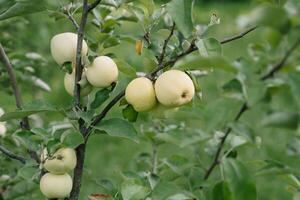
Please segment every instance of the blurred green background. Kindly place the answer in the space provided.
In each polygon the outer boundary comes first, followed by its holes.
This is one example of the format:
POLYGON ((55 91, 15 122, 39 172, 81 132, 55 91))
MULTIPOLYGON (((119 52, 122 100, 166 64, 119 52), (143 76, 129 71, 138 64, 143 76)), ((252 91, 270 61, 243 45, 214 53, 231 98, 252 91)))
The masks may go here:
MULTIPOLYGON (((69 105, 73 99, 65 92, 63 85, 63 78, 64 74, 51 58, 49 46, 49 42, 52 36, 60 32, 73 31, 71 24, 65 19, 56 21, 48 17, 49 13, 43 12, 27 16, 23 19, 15 18, 0 23, 0 38, 5 39, 8 50, 17 54, 27 52, 35 52, 41 55, 44 61, 42 65, 37 65, 29 63, 44 81, 51 87, 51 92, 44 92, 24 81, 21 86, 21 90, 25 102, 40 98, 47 99, 57 105, 69 105)), ((101 179, 109 179, 118 184, 122 178, 121 171, 139 170, 142 161, 140 157, 141 153, 151 154, 151 144, 143 138, 139 144, 123 139, 115 138, 104 135, 93 135, 88 143, 87 156, 84 171, 84 177, 82 185, 82 198, 93 193, 101 193, 104 189, 95 183, 101 179)), ((258 125, 262 117, 262 110, 267 112, 266 107, 262 102, 245 115, 241 120, 256 130, 256 135, 261 137, 263 144, 260 148, 254 148, 249 145, 245 145, 238 148, 238 153, 243 160, 247 160, 247 167, 255 169, 257 164, 255 160, 267 158, 277 160, 298 169, 300 161, 299 155, 286 155, 286 144, 294 132, 285 130, 268 128, 258 130, 258 125)), ((230 1, 222 0, 196 0, 194 15, 195 24, 207 24, 210 20, 210 16, 214 13, 220 17, 221 23, 210 31, 209 35, 221 39, 238 33, 242 30, 237 25, 237 20, 239 16, 246 13, 262 1, 234 0, 230 1)), ((279 178, 272 176, 256 177, 259 200, 289 200, 293 198, 291 194, 287 192, 285 184, 279 178)), ((232 75, 217 70, 208 76, 199 79, 202 89, 203 99, 199 107, 213 101, 221 96, 219 91, 221 86, 232 78, 232 75)), ((232 61, 241 57, 249 57, 249 44, 253 42, 258 43, 266 42, 262 36, 263 30, 258 29, 244 38, 224 45, 223 54, 232 61)), ((168 143, 160 146, 158 151, 159 158, 171 157, 174 152, 196 162, 193 152, 198 151, 203 163, 208 163, 209 157, 205 156, 205 146, 200 143, 197 147, 180 147, 174 144, 168 143)), ((114 53, 118 57, 127 59, 126 61, 141 71, 146 69, 142 60, 135 53, 134 45, 129 43, 123 43, 106 51, 114 53)), ((173 114, 174 119, 178 119, 178 124, 184 123, 194 130, 203 129, 202 119, 203 113, 195 114, 194 118, 184 110, 173 114), (188 114, 188 121, 184 118, 188 114)), ((289 110, 295 109, 291 103, 291 92, 287 90, 279 90, 276 101, 272 99, 270 105, 274 108, 289 110)), ((0 106, 7 111, 15 110, 14 96, 7 94, 2 87, 0 93, 0 106)), ((118 31, 122 33, 131 33, 135 35, 142 35, 142 30, 129 22, 122 24, 118 31)), ((59 122, 63 119, 60 115, 52 113, 39 115, 46 120, 39 126, 48 127, 48 122, 53 121, 59 122)), ((122 74, 115 95, 131 79, 122 74)), ((16 199, 38 199, 39 192, 24 194, 16 199)), ((150 116, 140 116, 136 126, 139 130, 144 122, 143 119, 150 116)), ((121 115, 121 110, 117 106, 108 116, 121 115)), ((53 6, 57 5, 60 1, 52 1, 53 6)), ((17 68, 18 60, 12 60, 17 68)), ((166 1, 155 1, 158 5, 166 1)), ((101 56, 104 52, 98 52, 101 56)), ((181 134, 186 134, 184 130, 181 134)), ((238 107, 238 103, 234 106, 238 107)))

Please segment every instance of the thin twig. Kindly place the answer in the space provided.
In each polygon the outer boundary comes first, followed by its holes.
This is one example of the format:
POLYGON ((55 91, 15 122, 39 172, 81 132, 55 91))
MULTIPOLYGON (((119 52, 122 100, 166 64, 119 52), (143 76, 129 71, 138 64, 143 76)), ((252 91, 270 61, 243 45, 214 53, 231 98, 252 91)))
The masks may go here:
POLYGON ((8 157, 12 159, 17 160, 24 164, 26 163, 26 158, 23 157, 13 153, 14 152, 11 152, 7 149, 4 147, 0 145, 0 151, 8 157))
MULTIPOLYGON (((6 54, 4 49, 1 43, 0 44, 0 58, 5 66, 9 76, 10 81, 13 91, 16 103, 16 105, 18 109, 22 109, 23 102, 21 97, 19 88, 18 87, 16 77, 14 73, 12 65, 7 55, 6 54)), ((21 120, 21 124, 20 125, 22 129, 29 130, 30 128, 29 122, 27 117, 25 117, 21 120)))
POLYGON ((164 42, 163 46, 162 51, 158 60, 159 65, 163 62, 165 55, 167 47, 168 44, 170 40, 174 33, 175 27, 175 23, 173 23, 173 25, 171 29, 170 33, 166 40, 164 42))
POLYGON ((287 60, 293 52, 300 44, 300 37, 294 44, 285 54, 281 61, 276 64, 268 73, 261 77, 261 80, 265 80, 271 77, 278 71, 283 67, 287 60))
POLYGON ((88 12, 90 12, 92 10, 97 7, 97 4, 98 6, 101 1, 102 0, 95 0, 93 3, 88 6, 88 12))
MULTIPOLYGON (((287 51, 281 60, 275 65, 272 68, 267 74, 261 77, 261 80, 265 80, 273 77, 273 75, 281 69, 285 64, 287 60, 300 44, 300 37, 291 47, 291 48, 287 50, 287 51)), ((204 180, 207 180, 216 166, 220 163, 220 155, 223 148, 226 140, 229 134, 230 134, 232 130, 229 126, 226 131, 224 136, 222 137, 218 147, 217 151, 211 164, 207 170, 204 176, 204 180)), ((247 103, 244 103, 242 107, 238 113, 234 121, 238 121, 242 115, 248 108, 247 103)))
POLYGON ((239 39, 243 37, 257 28, 257 26, 255 26, 251 28, 246 30, 246 31, 243 32, 237 35, 227 38, 226 38, 219 43, 223 44, 239 39))
POLYGON ((73 16, 70 12, 71 11, 67 10, 63 12, 66 16, 72 23, 76 30, 77 32, 79 30, 79 26, 77 22, 73 16))

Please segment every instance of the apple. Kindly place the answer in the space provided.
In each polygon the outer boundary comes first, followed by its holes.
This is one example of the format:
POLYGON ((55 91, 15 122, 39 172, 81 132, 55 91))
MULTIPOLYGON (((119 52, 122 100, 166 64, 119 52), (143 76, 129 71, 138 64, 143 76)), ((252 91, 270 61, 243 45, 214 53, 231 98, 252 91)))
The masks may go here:
POLYGON ((126 88, 125 93, 125 98, 128 103, 132 105, 134 109, 138 112, 142 112, 151 110, 156 104, 157 101, 155 95, 154 87, 152 81, 147 78, 143 77, 139 77, 131 81, 126 88))
POLYGON ((73 186, 72 179, 69 174, 66 173, 61 175, 57 175, 49 173, 45 173, 47 174, 43 175, 40 181, 40 189, 44 196, 51 199, 54 198, 63 198, 68 197, 72 189, 72 184, 73 186))
POLYGON ((46 170, 53 174, 63 174, 72 171, 75 167, 77 162, 76 153, 74 149, 70 148, 61 148, 52 155, 54 156, 49 157, 45 160, 44 167, 46 170))
POLYGON ((99 56, 97 57, 96 57, 91 65, 87 67, 86 72, 86 76, 89 83, 95 87, 98 87, 103 88, 108 87, 113 83, 117 81, 118 75, 118 70, 117 66, 113 60, 110 57, 106 56, 99 56))
MULTIPOLYGON (((6 124, 5 122, 0 122, 0 136, 3 137, 4 137, 7 131, 6 124)), ((3 109, 0 107, 0 117, 5 113, 3 109)))
MULTIPOLYGON (((77 40, 77 34, 69 32, 64 32, 66 33, 61 33, 54 36, 51 40, 50 45, 51 49, 51 53, 55 61, 60 65, 62 65, 67 62, 75 62, 76 58, 77 40)), ((88 47, 85 41, 83 40, 82 45, 82 49, 81 53, 83 57, 86 55, 88 51, 88 47)))
MULTIPOLYGON (((75 70, 72 70, 74 71, 70 74, 66 73, 64 79, 64 86, 66 90, 69 94, 73 96, 74 94, 75 75, 75 70)), ((82 77, 80 81, 81 89, 81 96, 85 96, 89 94, 92 90, 93 89, 92 87, 87 81, 85 72, 83 72, 82 75, 82 77)))
POLYGON ((170 107, 177 107, 181 105, 183 105, 191 101, 195 93, 195 88, 193 82, 189 76, 185 73, 183 71, 177 70, 169 70, 160 75, 157 79, 155 83, 155 90, 156 96, 158 100, 162 105, 170 107))

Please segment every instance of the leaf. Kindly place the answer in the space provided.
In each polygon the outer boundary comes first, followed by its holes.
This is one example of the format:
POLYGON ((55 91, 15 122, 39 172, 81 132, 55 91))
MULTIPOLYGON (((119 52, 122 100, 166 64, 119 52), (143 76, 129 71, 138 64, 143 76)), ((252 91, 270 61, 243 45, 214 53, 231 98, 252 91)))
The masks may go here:
POLYGON ((13 112, 8 112, 4 114, 0 117, 0 121, 5 121, 13 119, 18 119, 34 114, 41 112, 50 111, 58 111, 52 104, 46 101, 42 100, 36 100, 24 105, 22 110, 17 110, 13 112))
POLYGON ((242 104, 242 102, 235 99, 227 98, 221 98, 209 103, 204 109, 203 114, 204 114, 204 118, 207 123, 206 122, 206 127, 208 131, 212 131, 212 130, 221 128, 234 119, 240 108, 242 104))
POLYGON ((34 175, 36 175, 38 171, 38 168, 31 165, 26 165, 24 166, 20 169, 18 171, 18 176, 19 176, 26 180, 32 180, 34 179, 34 175))
POLYGON ((81 144, 84 143, 84 139, 82 135, 78 132, 71 129, 70 129, 66 131, 61 135, 60 142, 66 146, 71 148, 75 148, 81 144))
POLYGON ((108 89, 104 89, 97 91, 95 95, 95 97, 93 101, 90 106, 92 108, 90 109, 95 109, 101 106, 109 97, 109 95, 111 91, 108 89))
POLYGON ((150 189, 144 186, 140 185, 136 183, 135 183, 133 179, 126 179, 121 185, 121 193, 124 200, 136 200, 145 199, 145 198, 148 194, 150 191, 150 189))
POLYGON ((134 110, 133 106, 131 105, 127 105, 122 111, 123 117, 129 121, 130 122, 134 122, 136 121, 138 116, 138 112, 134 110))
POLYGON ((112 119, 104 120, 102 122, 95 126, 95 129, 102 131, 104 131, 109 135, 115 137, 121 137, 129 139, 135 142, 138 142, 137 132, 132 124, 128 122, 125 120, 118 118, 110 118, 112 119))
POLYGON ((300 107, 300 92, 299 94, 300 88, 300 74, 298 73, 293 73, 289 74, 287 78, 288 83, 290 86, 292 93, 293 96, 295 100, 298 105, 299 109, 300 107))
POLYGON ((240 199, 247 200, 256 200, 257 198, 257 192, 256 187, 248 170, 247 169, 240 161, 229 158, 225 160, 224 161, 222 165, 224 167, 224 171, 226 179, 227 181, 228 179, 229 187, 231 188, 234 199, 235 200, 242 200, 240 199))
POLYGON ((187 38, 192 35, 193 29, 193 21, 192 17, 193 3, 195 1, 191 0, 173 0, 167 4, 167 12, 170 14, 178 29, 181 31, 185 38, 187 38))
POLYGON ((155 5, 153 0, 139 0, 145 7, 147 9, 149 17, 151 15, 152 15, 155 9, 155 5))
POLYGON ((220 43, 217 39, 213 38, 208 38, 202 39, 198 38, 195 43, 201 56, 205 57, 212 56, 220 56, 222 53, 222 47, 220 43))
POLYGON ((294 129, 294 130, 298 128, 299 116, 299 114, 298 113, 282 112, 277 112, 273 113, 264 117, 262 121, 262 125, 267 126, 281 128, 294 129))
POLYGON ((25 15, 29 14, 46 10, 46 6, 47 2, 46 0, 20 0, 18 1, 4 12, 0 14, 0 20, 4 20, 12 17, 25 15))
POLYGON ((123 60, 119 59, 114 59, 115 62, 118 67, 119 70, 126 75, 133 78, 136 77, 136 72, 128 63, 123 60))
POLYGON ((220 56, 215 56, 205 57, 191 54, 191 55, 186 56, 178 61, 179 62, 176 62, 174 67, 177 68, 193 70, 196 69, 207 69, 211 70, 216 69, 221 69, 226 71, 235 73, 238 70, 224 58, 220 56))
POLYGON ((230 192, 229 184, 225 181, 221 181, 217 183, 214 187, 212 193, 212 200, 233 200, 231 190, 230 192))

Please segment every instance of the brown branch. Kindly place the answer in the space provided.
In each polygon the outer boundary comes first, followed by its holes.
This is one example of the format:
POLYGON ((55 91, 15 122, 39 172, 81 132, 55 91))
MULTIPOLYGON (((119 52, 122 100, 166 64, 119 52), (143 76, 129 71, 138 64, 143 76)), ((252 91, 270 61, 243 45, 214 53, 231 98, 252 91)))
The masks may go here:
POLYGON ((265 80, 269 78, 273 77, 273 75, 277 72, 283 67, 287 60, 290 56, 296 49, 300 44, 300 37, 293 45, 284 55, 281 61, 276 64, 268 73, 261 77, 261 80, 265 80))
MULTIPOLYGON (((281 60, 274 66, 272 68, 267 74, 261 77, 261 80, 265 80, 273 77, 273 75, 277 72, 282 68, 283 68, 287 60, 300 44, 300 37, 292 46, 291 48, 287 50, 287 51, 281 60)), ((232 130, 229 126, 226 131, 224 136, 222 137, 218 147, 217 151, 211 164, 207 170, 204 176, 204 180, 207 180, 216 166, 220 163, 220 155, 223 148, 226 140, 229 134, 230 134, 232 130)), ((248 108, 247 103, 244 103, 242 107, 238 113, 234 121, 238 121, 244 112, 248 110, 248 108)))
POLYGON ((170 33, 166 40, 164 42, 163 46, 162 51, 158 60, 159 65, 163 62, 165 55, 167 47, 168 44, 170 40, 174 33, 175 27, 175 23, 173 23, 173 25, 171 29, 170 33))
MULTIPOLYGON (((23 102, 20 93, 17 83, 16 77, 13 70, 13 67, 8 57, 5 52, 5 51, 1 43, 0 44, 0 58, 5 66, 9 76, 10 81, 13 91, 16 103, 16 105, 18 109, 22 109, 23 102)), ((29 130, 30 128, 29 122, 27 117, 24 117, 21 121, 21 125, 20 123, 21 128, 25 130, 29 130)))
POLYGON ((20 161, 23 165, 24 164, 26 163, 26 158, 23 157, 16 154, 15 154, 4 147, 0 145, 0 150, 3 154, 12 159, 20 161))
MULTIPOLYGON (((16 77, 13 70, 13 67, 1 43, 0 44, 0 58, 4 64, 8 73, 10 81, 13 91, 16 103, 16 105, 18 109, 22 109, 23 103, 19 88, 17 82, 16 77)), ((30 125, 27 117, 25 117, 21 120, 20 125, 21 129, 26 130, 30 130, 30 125)), ((36 153, 36 152, 29 149, 27 151, 32 159, 34 159, 38 164, 39 162, 39 158, 36 153)))
POLYGON ((223 44, 228 43, 235 40, 242 38, 249 33, 253 31, 257 28, 257 26, 253 26, 255 27, 250 28, 243 32, 237 35, 227 38, 224 39, 219 43, 223 44))
POLYGON ((92 10, 97 7, 97 4, 98 6, 101 1, 102 0, 95 0, 93 3, 88 6, 88 12, 90 12, 92 10))
MULTIPOLYGON (((80 100, 80 87, 79 82, 81 79, 83 70, 83 66, 81 58, 82 58, 82 46, 84 34, 85 27, 86 25, 89 12, 93 10, 101 1, 102 0, 97 0, 91 4, 89 5, 87 0, 83 0, 83 9, 80 24, 77 33, 77 42, 76 57, 75 70, 76 68, 75 75, 75 85, 74 89, 75 103, 75 109, 78 110, 82 110, 80 100)), ((81 182, 83 171, 83 167, 85 159, 86 143, 83 143, 76 148, 77 162, 77 164, 74 170, 73 183, 72 191, 71 192, 69 200, 77 200, 79 197, 80 190, 81 186, 81 182)), ((87 133, 87 130, 84 124, 84 120, 80 119, 78 121, 80 132, 84 137, 87 133)))

